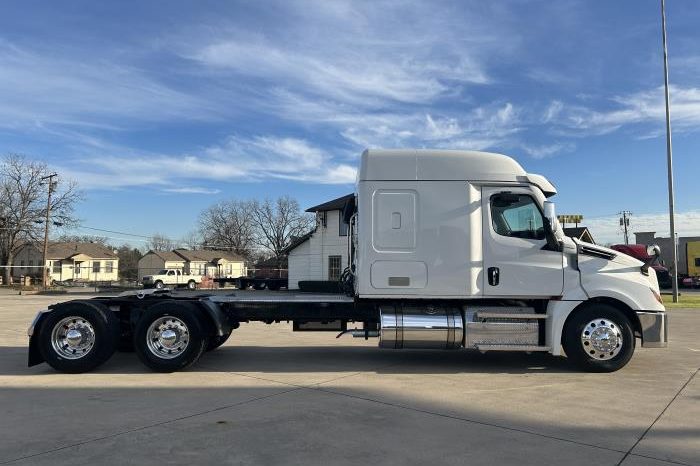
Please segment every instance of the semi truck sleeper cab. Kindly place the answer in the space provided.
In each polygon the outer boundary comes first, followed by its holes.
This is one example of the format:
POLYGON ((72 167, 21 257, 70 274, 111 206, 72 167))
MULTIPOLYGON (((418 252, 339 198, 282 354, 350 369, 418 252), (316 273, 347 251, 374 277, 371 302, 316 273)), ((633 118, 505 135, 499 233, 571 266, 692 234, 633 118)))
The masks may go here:
POLYGON ((37 315, 29 330, 29 366, 45 361, 60 372, 86 372, 105 362, 119 346, 132 345, 141 361, 155 371, 171 372, 194 364, 204 352, 220 346, 242 324, 253 321, 269 323, 292 321, 294 331, 327 331, 367 338, 378 338, 382 348, 545 352, 566 358, 587 371, 614 371, 623 367, 633 355, 638 338, 644 347, 664 347, 667 343, 667 318, 654 269, 625 254, 563 236, 551 198, 557 191, 544 176, 526 173, 516 161, 504 155, 472 151, 420 150, 367 150, 362 154, 355 194, 343 210, 350 227, 348 238, 348 267, 340 279, 345 295, 291 293, 244 295, 178 294, 165 290, 133 291, 116 297, 69 301, 51 306, 37 315))

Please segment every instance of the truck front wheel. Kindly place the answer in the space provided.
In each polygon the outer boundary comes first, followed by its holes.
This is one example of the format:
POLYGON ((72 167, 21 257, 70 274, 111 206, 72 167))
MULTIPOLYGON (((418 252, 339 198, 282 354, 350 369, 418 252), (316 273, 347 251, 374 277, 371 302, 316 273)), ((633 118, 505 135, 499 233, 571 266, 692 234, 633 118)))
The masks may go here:
POLYGON ((164 285, 162 281, 161 280, 157 280, 154 284, 154 288, 159 290, 164 288, 164 285))
POLYGON ((139 359, 148 367, 157 372, 173 372, 187 367, 195 363, 206 348, 208 340, 205 335, 201 325, 196 307, 189 303, 181 303, 173 301, 166 301, 154 305, 147 309, 138 321, 134 336, 134 346, 139 359))
POLYGON ((568 359, 582 369, 591 372, 612 372, 620 369, 628 363, 634 353, 635 345, 634 333, 629 319, 619 310, 611 305, 601 303, 589 305, 575 312, 566 323, 564 330, 563 346, 568 359))
POLYGON ((189 280, 187 284, 187 288, 190 290, 195 290, 196 288, 196 282, 193 280, 189 280))
POLYGON ((119 333, 119 322, 112 312, 104 306, 94 303, 77 301, 65 304, 47 314, 41 325, 40 331, 38 335, 40 352, 45 361, 57 371, 69 373, 80 373, 89 371, 97 367, 109 359, 115 351, 119 333))

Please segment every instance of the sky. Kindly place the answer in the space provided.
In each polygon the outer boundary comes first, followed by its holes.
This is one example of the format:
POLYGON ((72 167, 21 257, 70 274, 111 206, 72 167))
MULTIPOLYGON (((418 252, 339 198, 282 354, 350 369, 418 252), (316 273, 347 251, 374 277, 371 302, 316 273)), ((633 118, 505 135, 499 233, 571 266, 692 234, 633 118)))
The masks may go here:
MULTIPOLYGON (((359 155, 366 148, 439 148, 484 150, 512 155, 528 172, 544 174, 558 187, 557 210, 559 214, 581 214, 598 242, 622 242, 617 212, 631 210, 631 230, 669 234, 660 6, 656 0, 580 1, 231 1, 38 2, 25 0, 4 3, 0 26, 0 153, 21 153, 46 162, 65 179, 76 179, 85 195, 77 210, 82 227, 68 233, 94 234, 135 243, 158 231, 178 240, 196 228, 199 212, 220 200, 292 196, 305 208, 353 191, 359 155)), ((679 235, 700 235, 699 135, 700 131, 700 7, 692 0, 668 0, 667 10, 677 222, 679 235)))

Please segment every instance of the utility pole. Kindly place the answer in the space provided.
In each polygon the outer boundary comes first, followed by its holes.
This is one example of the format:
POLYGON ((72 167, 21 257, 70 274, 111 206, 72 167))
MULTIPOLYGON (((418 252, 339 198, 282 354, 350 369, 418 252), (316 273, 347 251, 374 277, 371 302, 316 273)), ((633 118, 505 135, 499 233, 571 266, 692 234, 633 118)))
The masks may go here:
POLYGON ((53 178, 59 175, 55 173, 40 178, 43 180, 48 180, 48 192, 46 212, 45 223, 45 229, 43 250, 42 275, 42 283, 44 288, 48 288, 48 276, 46 263, 47 263, 48 248, 49 226, 51 203, 51 197, 54 185, 53 178))
POLYGON ((621 215, 620 220, 620 225, 623 229, 624 231, 624 235, 625 245, 629 244, 628 228, 629 226, 629 218, 632 214, 632 212, 628 211, 623 211, 618 213, 621 215))
POLYGON ((665 98, 666 124, 667 165, 668 179, 669 214, 670 220, 670 236, 673 245, 672 258, 672 299, 674 303, 678 302, 677 248, 675 241, 676 236, 675 229, 674 185, 673 180, 672 145, 671 133, 670 110, 669 81, 666 30, 665 0, 661 0, 662 32, 665 98))

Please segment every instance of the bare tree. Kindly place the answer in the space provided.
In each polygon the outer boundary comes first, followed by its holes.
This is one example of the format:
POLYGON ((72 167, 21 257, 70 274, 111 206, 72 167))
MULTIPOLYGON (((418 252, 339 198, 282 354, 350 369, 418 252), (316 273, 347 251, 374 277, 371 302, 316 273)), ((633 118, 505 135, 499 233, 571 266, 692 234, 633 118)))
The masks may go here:
POLYGON ((255 241, 258 246, 267 251, 279 261, 284 254, 284 250, 291 242, 293 237, 301 236, 306 233, 312 228, 314 221, 313 217, 301 211, 298 202, 289 196, 283 196, 274 201, 267 199, 263 202, 255 201, 251 202, 252 219, 255 229, 255 241))
POLYGON ((254 249, 255 228, 252 216, 252 201, 229 200, 211 206, 202 212, 199 219, 199 227, 204 246, 214 249, 227 249, 249 260, 254 249))
POLYGON ((189 232, 182 238, 181 242, 190 250, 195 250, 201 248, 202 243, 203 243, 202 239, 197 231, 194 230, 189 232))
POLYGON ((89 243, 94 243, 109 247, 109 238, 100 236, 86 235, 74 235, 62 234, 56 238, 56 242, 66 242, 89 243))
POLYGON ((175 248, 175 244, 170 238, 165 235, 161 233, 156 233, 148 239, 146 244, 148 249, 155 251, 170 251, 175 248))
MULTIPOLYGON (((4 283, 10 283, 11 271, 15 255, 23 245, 29 242, 37 242, 42 240, 47 203, 48 187, 42 178, 50 174, 49 168, 45 163, 28 159, 23 155, 11 154, 2 158, 0 162, 0 264, 6 265, 4 272, 4 283)), ((73 212, 75 203, 82 197, 74 182, 58 183, 53 191, 50 208, 51 217, 50 222, 66 226, 75 223, 73 212)))

